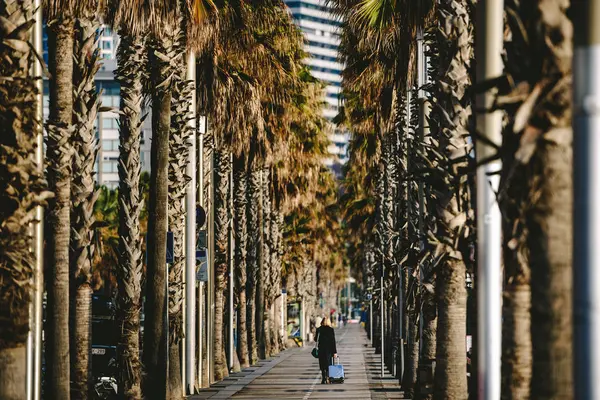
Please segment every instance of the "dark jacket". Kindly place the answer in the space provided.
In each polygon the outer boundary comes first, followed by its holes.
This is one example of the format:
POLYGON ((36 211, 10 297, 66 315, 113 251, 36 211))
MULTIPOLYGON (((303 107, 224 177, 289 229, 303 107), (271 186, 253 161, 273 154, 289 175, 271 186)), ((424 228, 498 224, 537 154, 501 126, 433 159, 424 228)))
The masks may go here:
POLYGON ((337 352, 335 336, 334 329, 330 327, 326 326, 322 326, 317 329, 318 348, 320 369, 322 370, 327 369, 327 365, 331 365, 331 359, 337 352))

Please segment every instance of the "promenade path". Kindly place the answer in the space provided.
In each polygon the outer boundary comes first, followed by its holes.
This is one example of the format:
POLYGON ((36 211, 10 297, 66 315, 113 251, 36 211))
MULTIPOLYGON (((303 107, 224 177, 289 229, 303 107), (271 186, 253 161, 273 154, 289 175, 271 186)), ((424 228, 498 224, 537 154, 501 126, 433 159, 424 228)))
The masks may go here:
POLYGON ((368 344, 368 340, 363 328, 355 323, 336 329, 336 334, 338 354, 344 367, 346 378, 345 383, 324 385, 320 383, 321 377, 318 367, 318 360, 311 356, 312 345, 302 348, 289 349, 270 360, 262 361, 257 365, 235 374, 203 391, 198 395, 189 397, 193 400, 208 399, 297 399, 301 400, 316 399, 403 399, 396 380, 392 376, 380 377, 380 358, 368 344))

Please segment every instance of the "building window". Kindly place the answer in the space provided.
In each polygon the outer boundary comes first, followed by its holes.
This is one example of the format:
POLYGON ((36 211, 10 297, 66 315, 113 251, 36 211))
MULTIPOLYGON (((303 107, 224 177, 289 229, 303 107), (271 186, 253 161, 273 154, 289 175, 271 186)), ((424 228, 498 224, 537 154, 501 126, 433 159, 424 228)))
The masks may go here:
POLYGON ((117 140, 103 140, 102 143, 102 150, 105 151, 118 151, 119 149, 119 141, 117 140))
POLYGON ((102 123, 102 128, 105 129, 118 129, 119 127, 117 118, 108 117, 104 117, 102 123))
POLYGON ((118 171, 117 167, 117 163, 113 161, 104 161, 102 164, 102 172, 105 173, 117 173, 118 171))
POLYGON ((102 49, 106 50, 110 50, 112 47, 112 42, 109 40, 102 40, 102 49))
POLYGON ((120 97, 118 96, 109 96, 103 95, 102 98, 102 105, 108 107, 119 107, 120 105, 120 97))
POLYGON ((103 91, 103 95, 108 96, 119 96, 120 94, 120 87, 119 83, 115 81, 111 81, 97 80, 96 83, 97 90, 101 90, 103 91))

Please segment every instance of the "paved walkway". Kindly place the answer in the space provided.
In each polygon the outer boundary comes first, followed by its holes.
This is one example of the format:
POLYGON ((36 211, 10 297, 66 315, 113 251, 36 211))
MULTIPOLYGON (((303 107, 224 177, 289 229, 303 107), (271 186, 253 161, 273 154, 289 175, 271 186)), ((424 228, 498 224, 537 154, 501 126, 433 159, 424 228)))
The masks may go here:
POLYGON ((318 368, 318 360, 311 356, 312 346, 287 350, 271 360, 263 361, 253 367, 233 375, 192 397, 193 400, 206 399, 298 399, 302 400, 315 399, 403 399, 396 380, 390 377, 380 379, 379 356, 373 355, 373 349, 369 347, 366 334, 359 324, 349 324, 345 327, 336 329, 336 334, 338 354, 344 367, 346 380, 343 384, 322 385, 320 372, 318 368))

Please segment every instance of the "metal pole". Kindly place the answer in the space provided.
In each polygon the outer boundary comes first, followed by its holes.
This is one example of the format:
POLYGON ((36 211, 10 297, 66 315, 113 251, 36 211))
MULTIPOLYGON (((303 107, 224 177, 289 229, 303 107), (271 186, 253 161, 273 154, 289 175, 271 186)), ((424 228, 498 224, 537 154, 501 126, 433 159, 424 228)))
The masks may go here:
MULTIPOLYGON (((500 399, 501 377, 501 360, 502 262, 501 257, 502 241, 501 216, 495 195, 499 182, 499 174, 489 175, 501 170, 501 161, 493 161, 477 167, 477 221, 478 263, 477 288, 478 314, 477 318, 478 330, 478 369, 477 374, 478 384, 478 399, 495 400, 500 399)), ((499 17, 504 13, 502 0, 490 0, 479 3, 477 9, 477 26, 481 27, 476 38, 476 54, 477 64, 476 75, 478 83, 500 76, 503 71, 501 55, 503 48, 503 19, 499 17)), ((488 140, 498 146, 501 142, 502 116, 500 112, 488 113, 484 111, 492 105, 495 93, 487 92, 476 96, 477 111, 477 132, 486 135, 488 140)), ((476 155, 478 162, 487 159, 495 153, 495 149, 482 140, 477 141, 476 155)))
POLYGON ((190 52, 188 56, 187 73, 187 79, 194 87, 190 101, 190 115, 189 124, 193 130, 189 142, 190 149, 187 168, 187 174, 190 179, 186 191, 186 272, 185 302, 186 306, 185 313, 185 368, 186 376, 185 385, 187 394, 194 394, 195 378, 195 368, 196 312, 195 308, 196 302, 196 200, 196 140, 197 136, 196 127, 196 120, 195 116, 196 112, 195 90, 196 72, 196 60, 194 52, 190 52))
POLYGON ((214 383, 214 343, 213 339, 214 331, 215 307, 215 295, 214 290, 215 286, 214 265, 214 181, 215 177, 214 164, 214 147, 210 154, 210 184, 208 204, 209 209, 208 213, 210 217, 208 227, 208 263, 207 267, 208 275, 208 303, 207 326, 207 366, 209 373, 209 385, 214 383))
MULTIPOLYGON (((203 321, 204 315, 204 282, 200 282, 198 292, 198 329, 199 333, 198 340, 198 387, 203 388, 203 343, 205 335, 204 330, 205 326, 203 321)), ((204 138, 206 123, 205 116, 199 116, 198 119, 199 125, 198 134, 198 155, 197 159, 198 165, 197 171, 198 175, 198 199, 200 206, 205 207, 204 198, 204 138)))
POLYGON ((385 374, 384 365, 384 358, 385 353, 384 348, 384 306, 385 308, 384 299, 384 267, 382 263, 382 274, 380 280, 381 291, 380 294, 380 311, 381 319, 380 323, 381 329, 381 338, 380 336, 381 344, 381 377, 383 378, 385 374))
POLYGON ((573 147, 574 193, 573 287, 574 327, 573 341, 574 349, 574 379, 575 399, 593 399, 600 398, 600 330, 600 268, 600 255, 597 250, 600 237, 600 173, 598 155, 600 148, 600 80, 598 73, 600 66, 600 0, 574 1, 575 20, 580 28, 575 30, 575 47, 573 63, 574 93, 574 143, 573 147))
MULTIPOLYGON (((43 228, 44 212, 43 207, 38 206, 35 210, 37 223, 33 225, 35 263, 33 277, 33 294, 30 317, 31 325, 28 339, 27 358, 27 398, 37 400, 41 398, 42 339, 43 323, 42 319, 43 311, 43 295, 44 291, 43 274, 43 228)), ((36 99, 36 119, 40 122, 36 126, 36 150, 35 157, 38 169, 43 172, 43 151, 43 89, 42 70, 40 62, 34 59, 32 67, 32 74, 36 81, 37 92, 36 99)), ((34 0, 35 22, 32 33, 32 39, 34 50, 39 54, 43 53, 42 39, 43 29, 41 0, 34 0)))
MULTIPOLYGON (((419 141, 418 146, 422 146, 422 143, 425 137, 425 131, 427 122, 425 93, 422 88, 425 83, 425 76, 424 43, 424 38, 423 27, 419 25, 417 33, 417 49, 418 89, 419 105, 419 141)), ((418 218, 420 251, 424 251, 424 185, 422 180, 419 180, 418 185, 419 216, 418 218)), ((422 342, 423 320, 422 307, 420 307, 419 314, 419 337, 418 352, 420 360, 422 353, 422 342)), ((419 275, 418 279, 419 285, 419 290, 422 290, 423 278, 423 267, 419 268, 419 275)))
POLYGON ((348 265, 348 273, 347 292, 347 320, 349 321, 351 317, 351 314, 350 316, 352 305, 350 292, 351 294, 351 281, 350 276, 351 278, 351 272, 350 265, 348 265))
POLYGON ((369 302, 369 325, 371 345, 372 347, 374 343, 373 334, 373 303, 372 298, 369 302))
MULTIPOLYGON (((234 362, 234 325, 233 327, 234 319, 234 265, 234 255, 235 243, 233 231, 233 217, 231 216, 230 220, 229 233, 230 252, 229 273, 229 368, 233 370, 234 362)), ((233 168, 231 168, 230 177, 230 215, 232 215, 234 209, 233 204, 234 177, 233 172, 233 168)), ((230 165, 233 165, 233 152, 230 155, 230 165)))

